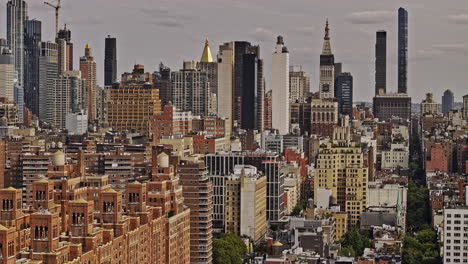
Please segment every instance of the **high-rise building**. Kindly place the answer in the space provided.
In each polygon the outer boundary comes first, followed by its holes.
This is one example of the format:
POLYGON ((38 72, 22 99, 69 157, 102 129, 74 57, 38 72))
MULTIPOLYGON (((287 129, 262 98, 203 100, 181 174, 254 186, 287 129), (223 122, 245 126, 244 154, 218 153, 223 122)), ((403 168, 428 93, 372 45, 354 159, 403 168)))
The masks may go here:
POLYGON ((448 89, 444 92, 444 93, 442 97, 442 113, 446 114, 450 111, 453 110, 454 100, 454 95, 452 91, 448 89))
POLYGON ((88 120, 91 122, 95 120, 97 116, 96 99, 97 88, 96 71, 96 63, 93 58, 91 52, 91 47, 88 43, 85 48, 85 54, 80 59, 80 69, 83 79, 86 80, 86 90, 87 110, 88 120))
POLYGON ((273 54, 272 63, 272 124, 273 128, 278 130, 280 134, 287 134, 290 132, 289 101, 289 53, 287 48, 284 44, 283 37, 278 35, 275 51, 273 54))
POLYGON ((339 105, 339 113, 342 115, 347 115, 352 117, 353 109, 353 76, 349 73, 341 73, 336 77, 335 86, 335 95, 339 105))
POLYGON ((364 166, 363 160, 364 158, 361 147, 355 147, 355 143, 351 141, 351 134, 349 126, 335 128, 333 135, 332 141, 320 147, 316 163, 317 165, 314 189, 314 203, 320 203, 320 194, 322 190, 327 190, 331 191, 331 197, 325 197, 327 204, 330 198, 335 199, 341 211, 348 213, 349 224, 353 226, 359 223, 360 214, 366 209, 368 201, 368 168, 364 166))
POLYGON ((67 71, 54 80, 54 93, 51 99, 54 106, 53 111, 54 112, 48 113, 49 122, 62 129, 66 127, 66 120, 67 114, 74 113, 80 113, 86 109, 86 99, 85 80, 82 79, 80 71, 67 71))
POLYGON ((320 56, 320 74, 319 93, 321 99, 334 98, 335 67, 334 66, 334 56, 332 52, 330 40, 330 28, 327 20, 325 28, 325 33, 323 47, 322 52, 320 56))
POLYGON ((290 66, 289 75, 289 81, 290 89, 289 94, 291 102, 301 102, 307 99, 309 95, 310 91, 310 79, 302 69, 302 66, 290 66))
POLYGON ((443 229, 444 234, 443 238, 444 252, 444 257, 443 264, 464 263, 468 263, 468 256, 464 253, 466 253, 466 243, 459 243, 464 241, 467 236, 468 238, 468 226, 464 219, 468 218, 468 207, 461 207, 449 208, 444 209, 443 229))
POLYGON ((131 73, 123 73, 121 83, 114 83, 108 90, 106 101, 106 120, 110 127, 118 131, 135 131, 147 136, 151 135, 151 125, 154 116, 159 114, 161 110, 161 102, 159 98, 159 91, 152 83, 152 74, 144 72, 144 65, 136 65, 131 73))
POLYGON ((56 43, 48 42, 41 42, 39 62, 39 98, 37 102, 38 103, 39 117, 42 120, 46 120, 50 118, 48 115, 54 111, 54 98, 53 100, 54 92, 54 80, 58 78, 58 46, 56 43))
POLYGON ((106 86, 110 86, 117 81, 117 51, 116 38, 114 38, 109 35, 108 36, 105 40, 105 46, 104 73, 104 85, 106 86))
POLYGON ((375 95, 382 94, 386 94, 386 89, 387 57, 387 32, 382 30, 383 31, 376 31, 375 58, 375 95))
POLYGON ((233 116, 234 107, 233 103, 234 95, 234 42, 230 42, 224 44, 219 47, 219 51, 217 56, 218 62, 217 72, 218 74, 218 92, 217 96, 218 102, 218 114, 222 117, 227 118, 231 124, 231 129, 233 122, 234 114, 233 116))
POLYGON ((27 11, 27 5, 26 1, 22 0, 11 0, 7 2, 7 44, 12 52, 14 60, 15 69, 17 73, 18 85, 22 87, 24 79, 23 77, 24 71, 24 38, 25 22, 28 16, 27 11))
POLYGON ((213 59, 208 39, 206 39, 205 44, 199 64, 198 63, 198 68, 202 71, 206 72, 208 75, 208 79, 210 83, 210 92, 213 94, 217 94, 217 84, 218 86, 217 77, 217 62, 213 59))
POLYGON ((269 91, 265 93, 264 104, 264 119, 263 117, 264 124, 263 128, 266 130, 268 129, 272 129, 272 92, 270 89, 269 91))
POLYGON ((68 28, 67 30, 66 23, 64 29, 60 29, 57 34, 57 39, 56 41, 59 46, 59 74, 61 74, 66 71, 73 71, 73 44, 71 41, 71 32, 68 28))
POLYGON ((240 113, 240 120, 238 117, 238 122, 240 122, 240 128, 245 129, 253 129, 262 130, 263 128, 264 94, 263 61, 260 57, 260 46, 250 46, 247 53, 244 53, 242 57, 242 78, 240 104, 241 104, 240 113))
POLYGON ((398 93, 407 93, 408 64, 408 13, 405 9, 400 7, 398 11, 398 93))
POLYGON ((397 117, 408 120, 411 118, 411 98, 407 94, 403 94, 397 93, 399 94, 392 94, 378 95, 373 98, 373 108, 374 116, 379 119, 388 121, 394 117, 397 117))
POLYGON ((463 113, 464 119, 468 121, 468 94, 463 96, 463 113))
POLYGON ((18 118, 20 122, 23 122, 24 112, 24 88, 20 86, 15 85, 14 90, 14 102, 18 107, 18 118))
POLYGON ((267 230, 266 211, 266 177, 257 172, 257 168, 249 165, 236 165, 233 173, 228 178, 226 182, 226 222, 225 231, 242 236, 246 236, 250 238, 254 241, 258 241, 264 238, 267 230))
POLYGON ((26 20, 25 24, 24 41, 25 56, 24 79, 24 99, 25 105, 34 115, 39 115, 39 62, 42 33, 41 29, 42 25, 41 21, 35 20, 26 20))
POLYGON ((159 71, 153 73, 153 82, 156 88, 159 90, 162 106, 164 106, 168 104, 172 104, 173 98, 172 100, 173 92, 172 94, 171 77, 171 69, 163 64, 164 63, 160 63, 159 66, 159 71))
POLYGON ((177 168, 177 173, 179 177, 182 188, 182 192, 184 200, 184 205, 190 209, 190 263, 208 264, 212 263, 212 229, 213 195, 212 184, 207 174, 207 170, 205 164, 202 162, 194 162, 179 165, 177 168))
POLYGON ((196 69, 195 63, 189 62, 184 62, 184 68, 179 71, 172 72, 171 75, 172 104, 181 111, 188 112, 192 112, 193 115, 205 116, 209 114, 210 99, 210 88, 207 73, 196 69))
POLYGON ((16 76, 15 71, 14 58, 11 52, 7 47, 0 51, 0 97, 7 98, 10 102, 14 102, 14 98, 15 80, 16 76))
POLYGON ((336 99, 329 99, 312 99, 311 104, 311 126, 312 134, 325 137, 332 137, 334 129, 338 126, 339 116, 339 105, 336 99))
POLYGON ((426 96, 426 98, 422 100, 420 107, 421 107, 421 114, 426 115, 433 115, 439 113, 439 104, 434 101, 432 93, 427 93, 426 96))
POLYGON ((267 207, 266 212, 268 221, 279 221, 285 214, 284 191, 284 181, 285 175, 280 173, 280 160, 277 154, 265 152, 231 152, 225 153, 210 154, 206 155, 206 164, 208 168, 208 173, 210 178, 213 183, 213 227, 219 230, 224 230, 225 224, 226 188, 226 183, 228 176, 232 174, 236 165, 250 165, 255 167, 264 173, 267 178, 267 207))
POLYGON ((290 105, 290 110, 291 126, 294 127, 298 127, 301 135, 311 135, 311 102, 309 101, 304 101, 302 102, 291 102, 290 105))

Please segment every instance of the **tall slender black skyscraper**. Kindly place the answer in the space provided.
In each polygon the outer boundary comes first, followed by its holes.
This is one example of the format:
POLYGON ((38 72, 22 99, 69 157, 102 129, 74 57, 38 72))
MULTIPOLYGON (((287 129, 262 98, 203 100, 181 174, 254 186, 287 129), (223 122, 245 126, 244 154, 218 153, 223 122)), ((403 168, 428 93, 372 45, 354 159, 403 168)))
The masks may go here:
POLYGON ((387 32, 385 31, 377 31, 376 34, 375 57, 376 55, 375 62, 375 95, 384 94, 386 93, 386 75, 387 69, 386 65, 387 61, 387 32))
POLYGON ((26 107, 35 115, 39 115, 39 67, 40 45, 42 37, 41 28, 41 21, 35 20, 26 20, 25 24, 24 39, 25 60, 24 75, 24 102, 26 107))
POLYGON ((399 8, 398 13, 398 93, 407 93, 407 87, 408 65, 408 12, 403 8, 399 8))
POLYGON ((347 115, 352 117, 353 105, 353 76, 349 73, 345 72, 340 74, 336 77, 335 88, 334 86, 335 92, 335 96, 338 101, 339 105, 339 111, 341 115, 347 115))
POLYGON ((246 129, 257 129, 261 130, 263 126, 263 104, 264 96, 263 61, 260 57, 260 50, 259 46, 253 46, 248 49, 250 49, 249 53, 243 55, 242 77, 241 104, 241 128, 246 129))
POLYGON ((104 80, 104 84, 105 86, 109 86, 113 84, 113 83, 117 81, 117 51, 116 38, 113 38, 109 35, 105 40, 105 50, 104 75, 105 73, 104 80))

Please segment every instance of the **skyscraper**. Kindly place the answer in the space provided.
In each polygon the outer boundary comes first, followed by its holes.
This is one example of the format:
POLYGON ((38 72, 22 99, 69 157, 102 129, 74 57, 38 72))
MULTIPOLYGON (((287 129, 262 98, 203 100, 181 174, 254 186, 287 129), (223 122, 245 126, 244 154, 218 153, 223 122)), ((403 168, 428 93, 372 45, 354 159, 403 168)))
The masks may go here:
POLYGON ((387 31, 376 31, 375 58, 375 95, 382 94, 386 94, 386 76, 387 68, 386 70, 387 50, 386 44, 387 40, 387 31))
POLYGON ((445 115, 446 114, 451 110, 453 109, 454 99, 454 95, 452 91, 448 89, 444 92, 444 93, 442 97, 442 111, 445 115))
POLYGON ((289 79, 290 91, 290 101, 294 102, 298 101, 299 102, 304 101, 308 96, 310 92, 310 79, 302 69, 302 66, 291 66, 290 68, 289 75, 290 81, 289 79))
POLYGON ((287 48, 284 44, 283 37, 278 35, 275 52, 273 53, 272 64, 272 124, 273 128, 278 130, 280 134, 288 134, 289 132, 290 119, 289 104, 289 53, 287 48))
POLYGON ((66 127, 66 116, 70 113, 79 113, 86 108, 86 100, 85 81, 81 79, 81 73, 78 71, 67 71, 54 80, 54 95, 51 100, 54 100, 54 104, 53 112, 47 114, 51 119, 51 123, 57 127, 62 129, 66 127))
POLYGON ((398 11, 398 93, 407 93, 407 87, 408 65, 408 13, 405 9, 400 7, 398 11))
POLYGON ((48 42, 41 42, 40 50, 39 65, 39 98, 37 102, 38 103, 39 117, 42 120, 47 121, 51 121, 50 113, 54 112, 54 80, 58 78, 58 46, 56 43, 48 42))
POLYGON ((110 87, 108 87, 106 102, 106 120, 111 128, 117 131, 129 131, 133 130, 147 136, 151 134, 151 125, 154 116, 159 114, 161 110, 161 102, 159 99, 159 91, 152 82, 152 74, 144 72, 144 65, 135 65, 132 73, 123 73, 121 83, 115 83, 110 87))
POLYGON ((190 210, 190 263, 211 264, 212 262, 212 224, 213 202, 213 193, 212 184, 207 174, 207 170, 205 164, 202 162, 198 162, 182 164, 177 167, 177 173, 180 179, 180 183, 182 187, 182 194, 184 199, 184 203, 190 210))
POLYGON ((73 69, 73 43, 71 43, 71 32, 65 25, 64 29, 60 29, 57 34, 57 39, 56 41, 59 46, 59 74, 61 74, 66 71, 72 71, 73 69))
POLYGON ((234 92, 233 90, 234 86, 234 42, 230 42, 224 44, 219 47, 219 52, 217 56, 218 62, 217 73, 218 71, 218 92, 217 96, 218 100, 218 114, 222 117, 228 118, 230 123, 229 130, 231 130, 233 122, 233 112, 234 108, 233 104, 234 92))
POLYGON ((24 36, 25 22, 27 18, 27 3, 23 0, 11 0, 7 2, 7 43, 11 50, 13 55, 14 61, 15 69, 18 75, 18 81, 17 85, 23 87, 24 61, 24 36))
POLYGON ((153 82, 155 86, 159 91, 159 98, 160 96, 162 106, 164 106, 168 104, 173 101, 172 97, 171 76, 171 69, 163 64, 164 63, 160 63, 159 66, 159 71, 153 73, 153 82))
POLYGON ((326 23, 324 40, 322 52, 320 56, 320 78, 319 89, 320 98, 323 99, 330 98, 334 98, 334 83, 335 79, 334 56, 332 52, 329 33, 330 29, 327 19, 326 23))
POLYGON ((342 115, 347 115, 352 117, 353 101, 353 78, 351 74, 346 72, 338 75, 336 79, 335 90, 335 94, 338 101, 339 107, 339 113, 342 115))
POLYGON ((15 75, 15 69, 14 60, 13 56, 11 52, 7 47, 0 51, 0 97, 7 98, 9 102, 14 102, 15 75))
POLYGON ((215 60, 213 59, 208 39, 205 39, 205 44, 200 61, 198 67, 199 67, 201 71, 203 71, 207 72, 209 81, 210 81, 210 87, 211 93, 217 94, 217 64, 215 60))
POLYGON ((109 86, 113 84, 113 83, 117 81, 117 51, 116 38, 114 38, 109 35, 108 36, 105 40, 105 49, 104 72, 104 84, 105 86, 109 86))
POLYGON ((240 101, 241 105, 240 112, 241 112, 240 119, 240 127, 243 129, 255 129, 262 130, 263 126, 264 89, 263 66, 263 61, 260 57, 260 46, 250 46, 248 53, 243 54, 242 61, 241 99, 240 101))
POLYGON ((87 108, 88 120, 92 121, 96 119, 96 91, 97 87, 96 74, 96 63, 93 58, 91 52, 91 47, 88 43, 85 48, 85 55, 80 58, 80 70, 82 74, 82 78, 86 80, 86 92, 87 108))
POLYGON ((195 115, 204 116, 208 115, 210 92, 208 77, 207 73, 197 70, 195 63, 184 63, 184 68, 179 71, 171 72, 171 85, 173 105, 179 110, 186 112, 190 111, 195 115))
POLYGON ((27 108, 35 115, 39 115, 39 60, 42 35, 41 29, 42 25, 41 21, 35 20, 26 20, 25 25, 24 40, 25 56, 24 79, 24 101, 27 108))

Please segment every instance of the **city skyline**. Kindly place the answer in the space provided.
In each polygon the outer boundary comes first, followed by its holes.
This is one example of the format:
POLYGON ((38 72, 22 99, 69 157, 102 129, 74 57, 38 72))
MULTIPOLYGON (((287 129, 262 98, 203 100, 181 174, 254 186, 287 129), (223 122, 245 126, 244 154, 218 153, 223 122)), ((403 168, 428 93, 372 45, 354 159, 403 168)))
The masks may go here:
MULTIPOLYGON (((73 33, 73 41, 77 50, 82 50, 88 42, 93 48, 98 72, 97 76, 100 86, 104 81, 104 39, 109 34, 118 38, 118 69, 128 69, 135 63, 144 64, 148 70, 155 71, 160 61, 174 69, 181 69, 183 60, 198 60, 205 37, 209 38, 214 53, 219 44, 228 41, 243 40, 258 44, 262 47, 261 58, 265 60, 266 91, 271 90, 271 55, 274 50, 273 44, 277 35, 283 35, 287 39, 292 65, 303 65, 304 71, 311 77, 311 91, 318 91, 318 69, 323 35, 322 28, 326 18, 330 19, 331 33, 336 61, 343 62, 343 71, 352 72, 355 78, 355 97, 370 102, 374 84, 374 57, 375 31, 382 30, 388 31, 388 76, 387 91, 392 92, 397 90, 397 9, 402 5, 409 13, 409 67, 408 90, 415 102, 421 100, 425 91, 433 92, 438 99, 446 88, 454 91, 456 101, 460 101, 464 91, 463 83, 468 82, 468 77, 463 74, 463 66, 468 56, 468 47, 464 31, 468 23, 468 3, 456 0, 457 4, 447 6, 435 1, 410 0, 384 4, 366 0, 353 1, 353 5, 340 2, 340 8, 322 7, 320 3, 298 1, 294 6, 280 4, 264 10, 261 0, 254 1, 251 5, 229 1, 217 1, 207 0, 203 7, 181 1, 163 1, 157 4, 142 0, 142 5, 132 6, 123 1, 113 1, 110 8, 105 0, 92 4, 96 7, 88 10, 84 16, 82 11, 91 4, 85 0, 77 2, 62 2, 60 29, 65 23, 73 33), (247 9, 246 18, 234 25, 235 12, 247 9), (96 13, 104 7, 110 11, 103 15, 96 13), (256 20, 249 19, 249 13, 256 14, 256 20), (144 39, 144 42, 135 42, 131 39, 144 39), (134 30, 136 24, 140 30, 134 30)), ((53 12, 40 2, 29 3, 29 19, 37 18, 43 22, 43 40, 53 40, 54 24, 53 12)), ((7 34, 2 27, 1 36, 7 34)), ((78 51, 74 59, 78 61, 78 51)))

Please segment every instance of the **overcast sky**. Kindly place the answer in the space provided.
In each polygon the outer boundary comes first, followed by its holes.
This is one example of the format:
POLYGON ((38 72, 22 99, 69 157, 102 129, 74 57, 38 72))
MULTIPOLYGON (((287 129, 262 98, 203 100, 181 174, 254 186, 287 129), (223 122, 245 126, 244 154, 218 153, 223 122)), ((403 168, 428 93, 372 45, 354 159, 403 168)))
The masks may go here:
MULTIPOLYGON (((261 46, 261 56, 266 62, 267 90, 271 88, 271 58, 277 35, 283 35, 290 54, 290 65, 301 65, 311 78, 311 91, 318 91, 318 67, 323 38, 323 31, 326 18, 330 20, 332 48, 335 55, 335 61, 343 63, 343 70, 352 73, 354 77, 354 101, 371 101, 374 89, 375 32, 382 29, 388 31, 387 54, 388 60, 387 91, 396 91, 397 31, 397 10, 401 5, 409 11, 409 77, 408 90, 414 102, 420 102, 425 92, 432 92, 438 102, 445 88, 454 91, 456 101, 461 101, 461 96, 468 93, 468 0, 263 0, 62 0, 61 24, 66 23, 68 28, 72 30, 72 41, 75 46, 75 68, 78 68, 78 57, 83 55, 86 43, 91 44, 98 67, 98 83, 103 84, 103 69, 104 39, 108 34, 117 37, 118 53, 118 74, 132 69, 134 63, 143 64, 151 72, 157 69, 159 62, 163 62, 174 70, 180 69, 184 60, 200 60, 205 37, 209 38, 214 57, 221 43, 233 40, 245 40, 261 46)), ((42 0, 26 0, 29 4, 29 17, 43 21, 43 40, 54 40, 54 10, 44 5, 42 0)), ((5 37, 6 10, 0 15, 0 36, 5 37)))

